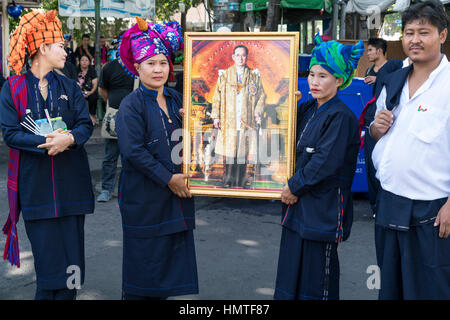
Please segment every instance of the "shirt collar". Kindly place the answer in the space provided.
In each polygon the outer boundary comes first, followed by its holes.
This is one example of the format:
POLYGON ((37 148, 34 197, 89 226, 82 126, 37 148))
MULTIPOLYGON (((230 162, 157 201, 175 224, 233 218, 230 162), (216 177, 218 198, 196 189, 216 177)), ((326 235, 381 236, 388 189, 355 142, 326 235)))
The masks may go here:
MULTIPOLYGON (((142 84, 142 82, 140 82, 139 87, 142 91, 142 92, 148 96, 156 98, 158 95, 158 91, 156 90, 149 89, 142 84)), ((170 96, 168 92, 166 87, 164 86, 163 90, 163 94, 166 96, 170 96)))
MULTIPOLYGON (((434 80, 440 72, 444 70, 449 63, 449 62, 445 54, 442 54, 440 63, 437 68, 434 69, 430 74, 428 78, 414 94, 413 97, 412 96, 410 100, 411 100, 417 97, 430 88, 434 80)), ((409 79, 408 77, 405 82, 404 87, 408 87, 409 79)), ((409 87, 408 89, 408 96, 409 94, 409 87)))
POLYGON ((139 87, 143 93, 149 96, 154 97, 156 98, 158 94, 158 91, 150 89, 149 89, 142 84, 142 81, 139 85, 139 87))
MULTIPOLYGON (((336 95, 319 107, 316 112, 316 115, 326 110, 330 107, 334 105, 334 104, 337 100, 338 99, 337 94, 336 95)), ((317 106, 317 102, 316 100, 316 104, 317 106)))
POLYGON ((410 63, 409 57, 408 57, 404 59, 403 62, 402 68, 407 67, 411 64, 410 63))
POLYGON ((430 73, 429 78, 431 80, 435 78, 447 65, 449 62, 445 54, 442 54, 441 57, 442 57, 440 63, 437 68, 430 73))
MULTIPOLYGON (((34 83, 39 83, 40 79, 36 77, 31 70, 28 70, 26 74, 29 80, 30 80, 34 83)), ((44 79, 45 77, 50 84, 55 77, 53 71, 51 71, 45 75, 44 77, 44 79)))

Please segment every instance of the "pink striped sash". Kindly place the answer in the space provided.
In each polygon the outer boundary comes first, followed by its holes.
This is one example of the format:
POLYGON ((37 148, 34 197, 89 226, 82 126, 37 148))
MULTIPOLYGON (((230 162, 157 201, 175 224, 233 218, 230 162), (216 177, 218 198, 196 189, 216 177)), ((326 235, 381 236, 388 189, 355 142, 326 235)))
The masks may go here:
MULTIPOLYGON (((18 199, 18 177, 19 173, 20 151, 16 149, 10 148, 10 152, 8 166, 8 175, 7 188, 9 207, 10 209, 8 219, 3 228, 3 231, 7 236, 4 253, 4 260, 7 260, 13 265, 20 267, 19 251, 17 231, 16 225, 19 219, 21 209, 18 199)), ((25 114, 27 103, 27 89, 25 75, 19 76, 12 76, 8 78, 10 85, 12 98, 20 121, 25 114)))

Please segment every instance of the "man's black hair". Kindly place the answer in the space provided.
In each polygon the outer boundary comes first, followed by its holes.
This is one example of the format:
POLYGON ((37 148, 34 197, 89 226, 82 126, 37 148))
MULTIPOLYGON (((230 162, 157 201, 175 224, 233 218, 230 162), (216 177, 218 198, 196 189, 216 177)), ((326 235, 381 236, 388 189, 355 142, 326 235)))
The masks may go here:
POLYGON ((408 8, 402 15, 402 33, 407 23, 416 20, 425 20, 437 28, 440 34, 444 29, 448 29, 448 16, 441 2, 436 0, 428 0, 428 1, 415 4, 408 8))
POLYGON ((88 34, 83 34, 82 36, 82 40, 84 38, 89 38, 90 40, 90 35, 88 34))
POLYGON ((249 52, 247 47, 243 45, 240 45, 236 46, 233 50, 233 54, 235 54, 235 51, 239 48, 243 48, 245 51, 247 56, 248 56, 248 52, 249 52))
POLYGON ((387 41, 381 38, 370 38, 368 41, 368 45, 370 45, 376 48, 377 49, 382 49, 383 53, 383 55, 385 55, 387 50, 387 41))

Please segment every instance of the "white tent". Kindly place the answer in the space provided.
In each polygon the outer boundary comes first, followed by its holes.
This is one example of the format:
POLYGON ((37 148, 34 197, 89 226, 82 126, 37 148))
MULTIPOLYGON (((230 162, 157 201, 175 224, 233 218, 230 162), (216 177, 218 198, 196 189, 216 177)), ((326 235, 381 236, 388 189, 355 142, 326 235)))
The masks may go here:
MULTIPOLYGON (((362 15, 370 16, 376 13, 380 13, 384 11, 388 8, 394 3, 393 11, 404 11, 410 6, 411 2, 410 0, 353 0, 349 0, 346 7, 346 13, 352 13, 356 12, 362 15)), ((441 0, 441 3, 445 4, 450 3, 450 0, 441 0)))

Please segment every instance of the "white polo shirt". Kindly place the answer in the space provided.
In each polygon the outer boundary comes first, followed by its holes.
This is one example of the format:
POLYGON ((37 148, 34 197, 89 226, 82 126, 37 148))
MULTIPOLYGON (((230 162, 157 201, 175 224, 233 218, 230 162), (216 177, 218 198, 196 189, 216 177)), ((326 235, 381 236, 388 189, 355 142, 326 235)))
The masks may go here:
MULTIPOLYGON (((372 156, 373 163, 377 171, 376 176, 379 180, 383 189, 400 196, 415 200, 433 200, 448 197, 450 193, 450 64, 444 54, 441 62, 425 82, 416 92, 410 100, 408 80, 405 82, 398 106, 393 109, 394 123, 387 133, 376 143, 372 156)), ((377 113, 385 108, 386 88, 384 87, 377 101, 377 113)))

